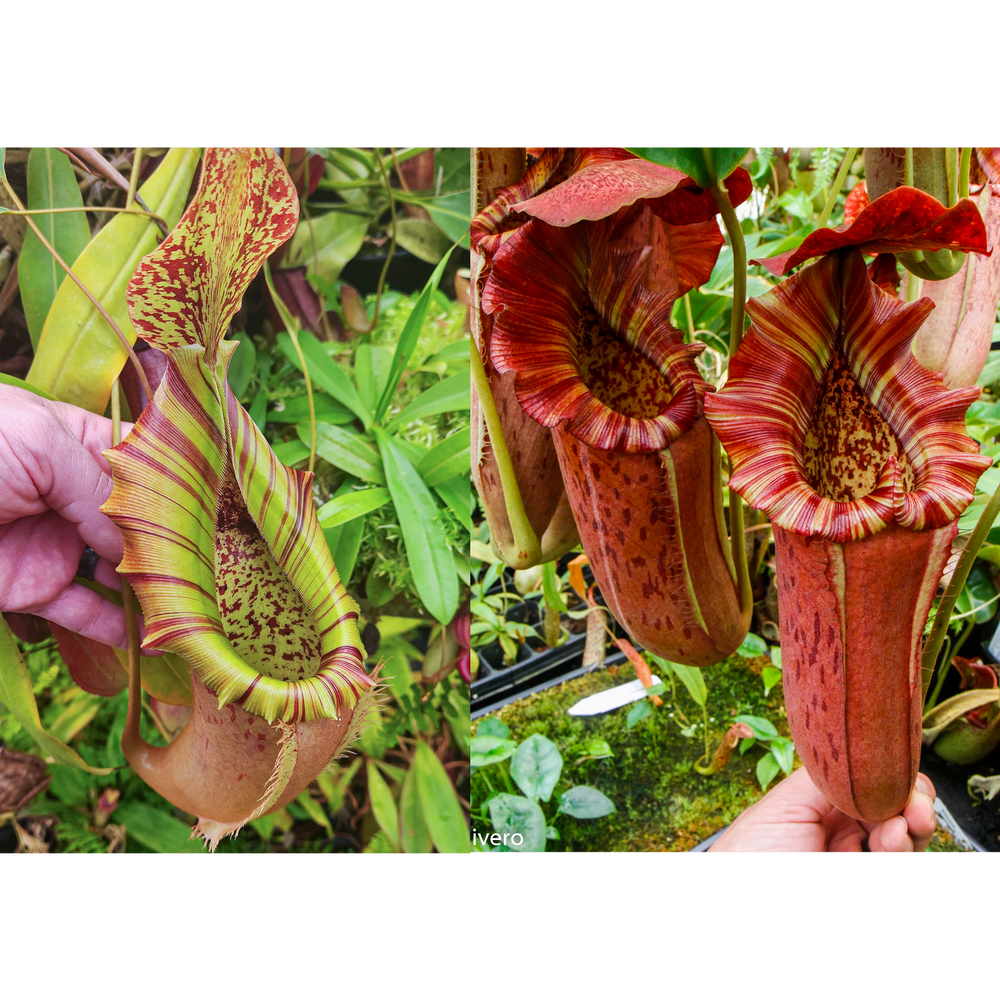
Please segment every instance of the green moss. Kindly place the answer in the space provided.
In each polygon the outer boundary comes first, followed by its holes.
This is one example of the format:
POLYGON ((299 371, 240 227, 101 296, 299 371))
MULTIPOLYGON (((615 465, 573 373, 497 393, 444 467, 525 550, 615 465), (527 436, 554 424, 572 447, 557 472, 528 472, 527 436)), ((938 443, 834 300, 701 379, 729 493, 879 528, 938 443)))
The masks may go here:
MULTIPOLYGON (((652 715, 629 731, 626 726, 628 707, 599 716, 573 717, 566 710, 582 698, 632 679, 635 672, 627 665, 593 673, 549 689, 500 709, 495 715, 511 728, 510 739, 519 741, 540 732, 556 743, 564 759, 564 768, 554 797, 576 784, 596 786, 615 803, 618 812, 599 820, 579 821, 563 816, 555 822, 562 839, 549 845, 549 850, 597 851, 687 851, 732 820, 763 794, 755 777, 756 763, 764 750, 752 747, 742 759, 735 751, 726 767, 716 776, 702 776, 693 767, 705 749, 700 709, 679 683, 675 701, 669 690, 652 715), (585 759, 587 746, 595 737, 606 740, 615 756, 603 759, 585 759), (682 734, 691 724, 697 726, 691 737, 682 734)), ((770 661, 733 657, 704 671, 708 700, 709 731, 713 752, 736 714, 751 714, 769 718, 783 735, 789 734, 779 685, 765 698, 759 670, 770 661)), ((503 764, 477 770, 472 781, 473 805, 490 796, 490 781, 499 788, 497 770, 503 764)))

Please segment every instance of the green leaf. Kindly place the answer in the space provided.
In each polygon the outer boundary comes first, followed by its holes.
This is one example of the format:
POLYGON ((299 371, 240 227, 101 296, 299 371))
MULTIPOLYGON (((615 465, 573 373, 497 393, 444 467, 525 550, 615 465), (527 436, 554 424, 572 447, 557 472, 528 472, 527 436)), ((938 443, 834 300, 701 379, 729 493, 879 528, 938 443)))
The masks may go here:
POLYGON ((41 397, 52 401, 56 401, 56 397, 41 389, 13 376, 2 373, 0 373, 0 384, 5 384, 14 386, 25 390, 41 397))
POLYGON ((396 228, 396 238, 397 244, 414 256, 427 263, 437 264, 449 250, 453 242, 433 221, 417 218, 408 218, 397 221, 396 228))
POLYGON ((139 801, 121 801, 117 807, 114 817, 115 822, 125 826, 127 834, 151 850, 160 853, 205 853, 204 841, 192 837, 192 828, 165 811, 139 801))
POLYGON ((399 813, 400 832, 399 843, 405 853, 430 853, 432 849, 432 838, 425 820, 417 788, 415 767, 411 767, 407 772, 400 794, 399 813))
POLYGON ((781 680, 782 674, 780 669, 772 666, 769 666, 762 669, 762 678, 765 689, 765 696, 769 693, 772 688, 781 680))
POLYGON ((548 802, 561 773, 563 760, 555 744, 544 736, 536 733, 521 743, 513 755, 510 767, 511 774, 521 791, 531 799, 548 802))
POLYGON ((775 778, 781 768, 773 754, 769 750, 758 762, 756 769, 756 775, 762 790, 766 790, 771 781, 775 778))
POLYGON ((324 527, 331 527, 350 521, 382 506, 392 500, 387 488, 375 488, 351 492, 343 497, 332 499, 321 507, 317 513, 320 523, 324 527))
POLYGON ((359 397, 367 411, 374 411, 375 403, 382 393, 389 375, 393 353, 390 348, 374 346, 366 342, 358 345, 355 354, 354 368, 359 397))
POLYGON ((769 648, 768 653, 770 659, 773 665, 780 671, 782 663, 781 662, 781 650, 780 646, 774 646, 769 648))
POLYGON ((677 676, 681 680, 691 696, 699 706, 705 706, 707 699, 707 689, 702 672, 700 668, 671 663, 671 667, 677 676))
POLYGON ((443 380, 425 391, 388 421, 385 428, 390 431, 424 417, 444 412, 469 409, 471 405, 471 383, 469 373, 461 372, 443 380))
POLYGON ((649 701, 645 698, 633 706, 628 713, 626 720, 626 729, 630 730, 641 721, 650 715, 652 711, 649 701))
POLYGON ((509 735, 509 727, 499 719, 495 718, 488 718, 480 722, 477 728, 477 736, 493 736, 502 739, 506 739, 509 735))
MULTIPOLYGON (((26 232, 17 265, 22 304, 33 347, 37 347, 50 308, 66 273, 30 227, 26 232)), ((67 156, 54 148, 36 147, 29 154, 27 171, 28 209, 83 208, 83 200, 74 171, 67 156)), ((33 216, 36 225, 68 265, 72 266, 90 241, 91 235, 86 215, 83 211, 33 216)))
POLYGON ((0 178, 6 179, 5 166, 5 148, 0 146, 0 178))
POLYGON ((756 739, 767 741, 771 740, 779 735, 773 724, 767 719, 750 715, 737 715, 733 721, 738 723, 741 722, 749 726, 753 733, 756 739))
POLYGON ((14 638, 5 622, 0 622, 0 703, 12 714, 39 746, 43 756, 51 758, 56 762, 84 770, 96 775, 107 775, 114 769, 92 767, 74 750, 42 728, 30 677, 14 638))
POLYGON ((471 751, 470 760, 473 767, 482 767, 502 761, 512 756, 518 745, 515 741, 494 736, 478 735, 471 740, 471 751))
POLYGON ((615 805, 608 797, 598 790, 589 786, 575 786, 560 795, 558 812, 567 814, 577 819, 591 819, 603 817, 616 811, 615 805))
POLYGON ((701 188, 714 188, 717 179, 724 179, 740 165, 749 148, 631 148, 630 151, 652 162, 679 170, 695 181, 701 188))
POLYGON ((541 852, 545 850, 547 825, 541 809, 537 803, 521 796, 503 793, 493 797, 489 801, 490 820, 494 830, 507 850, 515 852, 541 852))
POLYGON ((321 216, 312 218, 311 225, 306 221, 301 221, 290 243, 285 263, 289 268, 306 264, 309 274, 315 274, 330 282, 337 280, 343 267, 358 253, 363 244, 368 222, 366 217, 339 211, 331 211, 321 216), (313 237, 318 251, 317 255, 313 254, 313 237))
POLYGON ((661 683, 654 684, 645 690, 645 694, 647 698, 653 696, 665 694, 667 687, 664 683, 660 682, 661 683))
POLYGON ((326 830, 328 835, 333 835, 332 827, 329 819, 321 806, 310 794, 307 787, 298 795, 294 801, 301 806, 312 821, 326 830))
MULTIPOLYGON (((316 421, 332 424, 342 424, 354 422, 355 415, 345 407, 338 403, 325 393, 314 392, 314 408, 316 421)), ((308 396, 284 398, 282 411, 274 408, 266 412, 266 422, 285 423, 295 424, 309 421, 308 396)))
POLYGON ((790 774, 794 765, 794 745, 791 739, 783 737, 773 738, 770 744, 770 751, 774 756, 783 771, 786 775, 790 774))
POLYGON ((415 466, 426 486, 433 487, 462 474, 470 471, 471 428, 466 427, 451 434, 428 451, 415 466))
POLYGON ((426 209, 432 220, 445 234, 450 241, 457 242, 467 249, 469 245, 470 213, 470 190, 462 190, 442 194, 436 197, 421 201, 422 206, 426 209))
POLYGON ((434 845, 440 853, 469 853, 469 835, 455 791, 443 765, 426 743, 418 742, 411 769, 415 771, 417 788, 423 815, 434 845))
MULTIPOLYGON (((364 531, 364 520, 359 518, 341 525, 322 529, 338 571, 346 587, 350 580, 357 558, 364 531)), ((348 477, 335 492, 334 500, 351 494, 358 483, 355 479, 348 477)))
POLYGON ((308 457, 309 453, 309 447, 301 441, 295 439, 275 445, 273 449, 275 455, 279 461, 288 466, 293 466, 298 462, 308 457))
MULTIPOLYGON (((317 338, 309 332, 303 330, 298 333, 298 341, 312 382, 356 415, 366 428, 370 425, 372 417, 370 409, 364 406, 355 387, 339 364, 325 351, 317 338)), ((277 336, 279 347, 291 363, 301 372, 302 366, 288 332, 281 331, 277 336)))
POLYGON ((747 658, 751 658, 759 656, 766 656, 768 653, 768 647, 765 640, 753 633, 748 633, 742 643, 736 651, 738 655, 747 658))
MULTIPOLYGON (((330 464, 366 481, 385 487, 386 479, 379 453, 369 440, 352 429, 336 425, 316 423, 316 452, 330 464)), ((300 439, 307 447, 310 439, 310 429, 308 424, 298 424, 296 430, 300 439)))
POLYGON ((556 566, 554 562, 548 562, 543 565, 542 582, 544 601, 546 605, 561 613, 567 612, 568 608, 562 596, 556 571, 556 566))
POLYGON ((387 413, 398 384, 408 364, 417 345, 422 327, 434 292, 437 288, 451 253, 450 249, 437 266, 428 280, 406 322, 399 338, 383 393, 375 410, 374 417, 376 422, 381 421, 387 413))
POLYGON ((472 497, 470 479, 460 476, 434 486, 434 490, 438 495, 453 512, 466 529, 471 532, 472 497))
POLYGON ((229 339, 240 344, 233 355, 227 373, 227 380, 234 395, 238 400, 242 398, 252 379, 256 365, 256 349, 252 338, 246 331, 241 331, 229 339))
POLYGON ((449 624, 458 608, 459 590, 454 561, 439 520, 437 504, 413 467, 403 454, 397 442, 382 429, 375 427, 375 434, 382 458, 386 481, 394 502, 397 517, 417 592, 428 612, 442 624, 449 624))
POLYGON ((584 748, 586 756, 601 757, 609 757, 614 755, 609 744, 605 739, 598 737, 592 737, 584 748))
POLYGON ((373 762, 369 760, 367 766, 368 788, 371 801, 372 811, 379 826, 389 840, 395 850, 399 851, 399 820, 396 802, 389 787, 373 762))
MULTIPOLYGON (((103 415, 109 399, 111 385, 128 358, 124 347, 89 299, 71 279, 61 284, 49 312, 27 380, 65 401, 103 415)), ((126 288, 140 260, 156 248, 161 235, 156 223, 144 215, 119 213, 98 232, 77 259, 73 270, 131 342, 136 338, 126 306, 126 288)), ((139 191, 148 206, 173 228, 182 214, 200 153, 198 149, 172 148, 139 191)))

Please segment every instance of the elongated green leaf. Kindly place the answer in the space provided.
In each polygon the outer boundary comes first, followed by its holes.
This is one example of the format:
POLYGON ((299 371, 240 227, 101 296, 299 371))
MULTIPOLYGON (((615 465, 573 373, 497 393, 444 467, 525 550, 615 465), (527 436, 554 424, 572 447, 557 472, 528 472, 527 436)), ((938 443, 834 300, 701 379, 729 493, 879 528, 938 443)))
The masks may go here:
POLYGON ((684 684, 691 696, 699 706, 705 706, 707 698, 707 689, 702 672, 700 668, 671 663, 671 667, 684 684))
POLYGON ((391 501, 389 490, 385 488, 376 488, 352 492, 342 497, 333 499, 321 507, 317 512, 320 523, 324 528, 343 524, 378 508, 391 501))
POLYGON ((125 825, 127 835, 151 850, 160 853, 206 853, 205 843, 199 838, 191 839, 192 829, 166 811, 138 801, 122 801, 115 811, 115 822, 125 825))
POLYGON ((291 440, 276 445, 273 450, 275 455, 279 461, 288 466, 293 466, 298 462, 307 458, 309 454, 309 446, 300 440, 291 440))
POLYGON ((453 512, 466 529, 471 531, 472 498, 470 480, 466 477, 460 476, 432 487, 438 495, 453 512))
POLYGON ((227 374, 227 379, 234 395, 237 399, 241 399, 250 383, 256 366, 256 349, 251 336, 245 330, 233 335, 232 340, 240 345, 235 351, 230 362, 227 374))
POLYGON ((5 148, 0 146, 0 177, 6 179, 5 166, 5 148))
POLYGON ((450 435, 427 452, 415 466, 428 487, 433 487, 462 474, 470 470, 471 428, 465 428, 450 435))
POLYGON ((50 757, 56 762, 84 770, 92 774, 103 775, 110 773, 113 768, 93 768, 75 751, 43 729, 32 689, 31 679, 21 657, 20 652, 6 622, 0 621, 0 702, 20 723, 36 742, 45 756, 50 757))
MULTIPOLYGON (((346 586, 352 575, 359 551, 364 531, 364 520, 360 518, 332 527, 324 527, 323 532, 337 568, 346 586)), ((352 477, 347 477, 335 493, 334 499, 343 498, 355 491, 358 481, 352 477)))
MULTIPOLYGON (((370 424, 372 419, 371 411, 364 406, 354 386, 342 368, 325 351, 316 337, 307 331, 299 331, 299 345, 306 360, 310 377, 314 383, 356 415, 367 428, 370 424)), ((282 351, 295 367, 301 371, 301 364, 287 333, 283 332, 278 334, 277 340, 282 351)))
POLYGON ((41 397, 52 401, 56 401, 56 397, 41 389, 13 376, 2 373, 0 373, 0 384, 5 384, 14 386, 23 389, 41 397))
MULTIPOLYGON (((27 380, 62 400, 102 414, 108 405, 111 384, 122 368, 128 355, 118 338, 78 286, 71 279, 61 284, 48 314, 27 380)), ((132 343, 136 335, 129 317, 126 304, 126 288, 140 260, 156 247, 159 231, 154 221, 145 216, 119 213, 94 237, 76 261, 73 270, 132 343)), ((147 205, 173 228, 181 216, 199 157, 198 149, 173 148, 139 191, 147 205)))
POLYGON ((451 344, 443 348, 430 358, 424 363, 428 366, 443 362, 448 363, 467 361, 469 360, 470 343, 468 339, 464 339, 451 344))
POLYGON ((367 766, 368 788, 371 801, 372 811, 380 827, 396 851, 400 850, 399 825, 399 817, 396 803, 389 787, 373 762, 369 760, 367 766))
POLYGON ((303 808, 311 820, 326 830, 328 835, 332 835, 332 827, 329 818, 324 811, 322 807, 311 795, 308 788, 298 795, 294 801, 303 808))
POLYGON ((374 413, 375 422, 381 421, 387 413, 397 386, 413 354, 434 292, 437 288, 452 251, 450 249, 438 264, 425 286, 405 325, 398 342, 384 390, 374 413))
POLYGON ((366 342, 358 345, 355 355, 355 376, 359 396, 367 411, 374 411, 375 403, 381 396, 389 376, 393 353, 390 348, 374 346, 366 342))
POLYGON ((567 612, 568 608, 562 596, 556 571, 556 566, 554 562, 548 562, 543 565, 543 572, 542 581, 545 604, 563 613, 567 612))
MULTIPOLYGON (((336 425, 317 423, 316 427, 317 445, 317 453, 330 464, 366 481, 385 486, 386 481, 378 451, 363 437, 352 431, 336 425)), ((309 425, 300 423, 296 429, 301 440, 306 444, 309 440, 309 425)))
POLYGON ((392 496, 416 589, 428 612, 442 624, 450 623, 458 607, 459 591, 453 558, 440 525, 437 505, 415 469, 402 453, 396 441, 382 429, 375 427, 375 434, 382 457, 386 482, 392 496))
POLYGON ((391 430, 404 426, 414 420, 438 413, 469 409, 471 404, 471 383, 469 374, 464 371, 443 380, 425 391, 386 423, 386 429, 391 430))
MULTIPOLYGON (((356 418, 352 412, 325 393, 314 392, 314 401, 315 417, 317 421, 330 424, 342 424, 351 422, 356 418)), ((301 396, 283 400, 283 409, 272 408, 266 412, 266 422, 285 423, 308 423, 309 419, 308 397, 301 396)))
POLYGON ((424 817, 416 780, 415 768, 411 767, 407 772, 401 791, 400 801, 399 822, 400 834, 399 841, 405 853, 430 853, 433 845, 431 835, 424 817))
POLYGON ((444 767, 426 743, 418 742, 412 765, 415 777, 422 813, 434 845, 440 853, 467 853, 469 849, 469 835, 455 791, 444 767))
MULTIPOLYGON (((59 208, 80 208, 79 212, 48 214, 33 217, 37 226, 67 264, 72 266, 90 241, 91 236, 77 179, 67 156, 53 148, 39 147, 32 150, 28 159, 28 209, 33 210, 59 208)), ((30 227, 26 232, 18 263, 18 277, 23 308, 33 347, 37 347, 50 307, 66 274, 30 227)))

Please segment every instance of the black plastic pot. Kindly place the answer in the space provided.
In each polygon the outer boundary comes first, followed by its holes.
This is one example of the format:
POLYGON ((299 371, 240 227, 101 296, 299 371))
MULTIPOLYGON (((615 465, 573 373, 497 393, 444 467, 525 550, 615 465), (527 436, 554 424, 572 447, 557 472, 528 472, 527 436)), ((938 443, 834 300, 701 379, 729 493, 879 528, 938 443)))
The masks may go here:
MULTIPOLYGON (((435 265, 425 262, 398 246, 393 255, 386 278, 386 286, 405 295, 421 291, 434 270, 435 265)), ((380 275, 388 254, 388 247, 374 249, 374 253, 366 253, 367 246, 346 264, 340 274, 340 279, 356 288, 361 295, 374 294, 377 290, 380 275)), ((454 274, 457 269, 470 267, 469 252, 457 247, 451 257, 438 287, 446 294, 453 298, 454 274)))

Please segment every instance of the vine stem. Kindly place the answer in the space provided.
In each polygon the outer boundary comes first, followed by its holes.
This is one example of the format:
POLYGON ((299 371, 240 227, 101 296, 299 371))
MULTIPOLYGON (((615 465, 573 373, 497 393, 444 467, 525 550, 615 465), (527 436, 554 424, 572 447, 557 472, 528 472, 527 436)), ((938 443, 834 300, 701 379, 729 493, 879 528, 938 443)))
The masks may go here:
POLYGON ((946 592, 940 599, 930 632, 924 644, 921 664, 922 680, 922 697, 926 699, 929 686, 951 619, 955 604, 964 587, 977 555, 1000 510, 1000 488, 998 488, 985 507, 960 557, 946 592))
POLYGON ((847 173, 857 154, 859 147, 854 147, 847 150, 834 181, 829 195, 817 223, 817 229, 823 228, 827 224, 838 195, 842 187, 847 173))
POLYGON ((154 213, 139 208, 108 206, 83 206, 79 207, 66 207, 30 210, 8 210, 2 214, 25 217, 37 215, 45 215, 69 213, 91 213, 95 214, 108 213, 115 213, 136 215, 148 217, 159 223, 163 223, 163 219, 154 213))
MULTIPOLYGON (((733 357, 739 347, 743 333, 746 293, 747 259, 745 243, 741 227, 723 181, 717 181, 715 195, 728 234, 733 255, 733 302, 729 357, 733 357)), ((744 539, 744 526, 742 498, 730 487, 729 500, 731 545, 736 573, 740 611, 749 616, 753 602, 749 570, 744 539)))
POLYGON ((390 244, 388 255, 381 271, 376 296, 376 300, 372 322, 373 330, 377 323, 382 297, 385 279, 396 248, 396 235, 397 225, 395 201, 388 176, 380 153, 377 146, 374 150, 377 164, 386 190, 390 208, 392 226, 390 244))
POLYGON ((300 363, 306 388, 310 419, 310 447, 308 469, 310 473, 314 472, 315 465, 317 434, 315 408, 312 386, 305 358, 298 339, 298 321, 293 317, 275 288, 270 270, 269 261, 265 261, 264 272, 266 284, 285 327, 300 363))
MULTIPOLYGON (((120 329, 97 299, 63 259, 41 231, 28 213, 25 220, 45 248, 49 251, 60 266, 74 281, 118 337, 125 349, 134 367, 140 383, 148 399, 152 399, 153 394, 145 373, 130 343, 120 329)), ((22 214, 26 213, 26 209, 4 175, 0 172, 0 180, 5 190, 22 214)))

